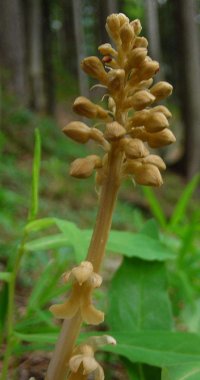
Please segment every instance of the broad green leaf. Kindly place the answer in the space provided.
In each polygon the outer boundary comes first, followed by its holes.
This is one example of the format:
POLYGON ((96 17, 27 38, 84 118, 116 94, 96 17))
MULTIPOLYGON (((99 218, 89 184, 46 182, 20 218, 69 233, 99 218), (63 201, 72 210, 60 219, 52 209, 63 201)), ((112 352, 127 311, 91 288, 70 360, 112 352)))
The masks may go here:
POLYGON ((153 190, 150 188, 143 186, 142 189, 145 196, 148 202, 151 209, 152 213, 154 216, 158 221, 163 228, 165 228, 167 224, 167 221, 160 205, 153 190))
POLYGON ((140 362, 159 367, 167 367, 171 366, 195 363, 199 366, 200 360, 200 336, 189 333, 179 333, 153 330, 155 331, 145 331, 132 333, 128 331, 125 333, 110 331, 108 333, 117 340, 117 346, 108 346, 104 347, 104 350, 118 354, 128 359, 133 362, 140 362))
POLYGON ((10 282, 10 281, 12 274, 13 273, 7 272, 0 272, 0 279, 1 281, 10 282))
MULTIPOLYGON (((106 250, 124 255, 128 257, 136 257, 150 261, 154 260, 163 261, 169 259, 175 259, 175 256, 167 246, 159 240, 158 231, 154 221, 149 221, 144 227, 141 233, 134 233, 123 231, 111 231, 107 245, 106 250)), ((77 262, 83 261, 86 257, 92 234, 92 230, 81 230, 73 223, 55 218, 52 218, 44 220, 44 222, 40 221, 38 226, 44 227, 49 226, 54 222, 61 232, 60 234, 51 235, 30 241, 25 246, 26 249, 32 251, 41 250, 64 247, 73 247, 77 262)), ((37 228, 37 221, 28 225, 28 229, 37 228)))
POLYGON ((176 226, 182 219, 183 221, 186 211, 187 207, 192 196, 200 181, 200 174, 195 175, 193 178, 188 184, 185 188, 182 194, 177 203, 171 218, 170 223, 170 227, 172 228, 176 226))
POLYGON ((154 219, 149 219, 144 225, 140 232, 140 233, 148 236, 154 239, 159 240, 159 232, 158 225, 154 219))
POLYGON ((144 330, 163 330, 170 330, 173 326, 172 314, 171 307, 167 291, 167 283, 165 267, 163 263, 153 262, 148 262, 133 258, 131 259, 125 258, 121 266, 113 277, 108 295, 108 306, 107 320, 111 330, 130 331, 130 332, 144 330))
POLYGON ((41 142, 40 133, 38 128, 36 128, 35 131, 35 137, 34 156, 33 160, 32 177, 31 204, 30 206, 28 218, 29 221, 34 220, 36 216, 38 211, 38 198, 39 178, 40 169, 41 153, 41 142))
POLYGON ((69 238, 66 235, 62 234, 57 234, 55 235, 50 235, 42 238, 36 239, 30 241, 25 244, 25 249, 29 251, 37 251, 49 249, 58 248, 65 246, 71 246, 69 238))
POLYGON ((107 246, 107 250, 114 252, 120 253, 128 257, 137 257, 146 260, 150 261, 154 260, 163 261, 169 259, 173 259, 175 258, 172 252, 160 241, 142 233, 133 234, 133 233, 122 231, 111 231, 109 239, 107 246))
POLYGON ((162 379, 160 380, 199 380, 200 378, 200 364, 194 363, 195 364, 190 364, 178 366, 173 366, 168 368, 164 368, 162 372, 162 379))

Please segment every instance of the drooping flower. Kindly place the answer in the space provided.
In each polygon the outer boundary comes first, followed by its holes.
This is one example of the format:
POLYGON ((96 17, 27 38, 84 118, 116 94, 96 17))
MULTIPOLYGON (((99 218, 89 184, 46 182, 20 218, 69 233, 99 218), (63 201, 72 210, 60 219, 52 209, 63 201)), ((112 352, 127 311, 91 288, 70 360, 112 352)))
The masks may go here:
POLYGON ((54 314, 56 318, 65 319, 72 318, 79 310, 83 320, 87 323, 95 325, 103 322, 104 318, 104 313, 98 310, 93 306, 92 301, 92 289, 100 287, 102 281, 102 277, 98 274, 93 272, 93 265, 87 261, 83 261, 79 266, 75 267, 70 271, 65 274, 63 278, 65 282, 72 281, 72 288, 71 292, 67 301, 61 304, 53 305, 50 307, 50 311, 54 314))
POLYGON ((104 372, 102 367, 97 361, 94 356, 95 352, 99 347, 103 345, 110 344, 115 345, 116 343, 115 339, 110 336, 105 335, 98 337, 92 337, 88 339, 85 343, 80 345, 75 348, 69 362, 69 368, 71 372, 68 380, 84 380, 88 379, 88 375, 93 374, 95 380, 104 380, 104 372))

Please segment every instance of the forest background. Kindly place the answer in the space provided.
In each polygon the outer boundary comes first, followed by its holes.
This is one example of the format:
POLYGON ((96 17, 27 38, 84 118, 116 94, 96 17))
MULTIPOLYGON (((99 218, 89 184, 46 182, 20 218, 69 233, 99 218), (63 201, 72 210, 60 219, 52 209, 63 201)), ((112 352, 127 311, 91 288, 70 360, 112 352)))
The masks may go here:
MULTIPOLYGON (((81 147, 63 137, 60 129, 75 118, 71 106, 76 96, 83 95, 98 99, 101 94, 97 89, 89 90, 94 83, 80 69, 80 62, 85 56, 97 54, 97 46, 109 41, 105 29, 106 18, 110 13, 123 12, 131 19, 139 18, 143 26, 142 34, 149 39, 149 55, 160 62, 159 80, 166 80, 174 86, 174 92, 167 104, 173 115, 172 129, 178 141, 173 146, 162 150, 162 154, 169 168, 164 176, 165 185, 154 193, 166 220, 170 218, 184 188, 200 171, 200 0, 9 0, 1 0, 0 5, 0 178, 1 183, 0 196, 0 222, 1 226, 0 247, 0 270, 4 270, 21 237, 21 230, 25 222, 30 201, 31 170, 33 157, 35 127, 39 128, 42 144, 41 178, 39 188, 40 198, 39 217, 57 217, 74 221, 80 228, 91 228, 96 214, 96 195, 92 180, 80 182, 69 178, 68 169, 70 161, 91 151, 92 145, 81 147)), ((134 189, 131 183, 123 187, 113 222, 114 228, 125 230, 139 230, 147 219, 153 215, 162 223, 162 219, 151 195, 138 188, 134 189)), ((16 301, 22 314, 33 282, 38 278, 35 269, 38 262, 44 267, 51 254, 51 248, 62 249, 48 245, 47 254, 42 256, 40 250, 23 263, 18 284, 16 301)), ((199 210, 198 192, 191 194, 184 216, 184 223, 189 224, 195 211, 199 210)), ((109 266, 118 265, 110 259, 105 270, 109 271, 109 266)), ((199 240, 196 244, 199 253, 199 240)), ((195 187, 200 183, 198 178, 195 187)))

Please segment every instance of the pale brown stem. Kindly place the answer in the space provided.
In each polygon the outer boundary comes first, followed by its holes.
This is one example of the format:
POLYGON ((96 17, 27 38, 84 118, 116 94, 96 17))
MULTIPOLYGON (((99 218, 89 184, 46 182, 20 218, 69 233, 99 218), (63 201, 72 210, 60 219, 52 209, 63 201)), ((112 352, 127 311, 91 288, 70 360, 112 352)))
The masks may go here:
POLYGON ((80 331, 82 320, 80 313, 77 313, 73 318, 68 320, 66 319, 64 320, 60 334, 51 360, 46 375, 45 380, 65 380, 67 375, 68 363, 71 356, 74 345, 80 331))
MULTIPOLYGON (((88 252, 87 258, 93 265, 95 272, 99 272, 100 266, 103 259, 111 225, 113 212, 115 206, 118 190, 120 183, 120 174, 122 162, 122 154, 119 150, 118 143, 114 143, 108 158, 108 169, 106 178, 101 191, 99 209, 93 234, 88 252)), ((78 312, 77 315, 70 320, 64 320, 59 338, 49 366, 45 380, 66 380, 68 362, 71 356, 73 348, 81 327, 82 321, 80 314, 78 312)))
POLYGON ((118 148, 118 143, 113 146, 108 159, 108 171, 104 186, 103 187, 101 193, 99 209, 91 241, 88 252, 87 259, 89 261, 93 264, 94 272, 99 272, 100 266, 103 259, 104 253, 110 230, 112 221, 112 217, 116 201, 118 190, 120 183, 120 176, 122 160, 122 155, 118 148))

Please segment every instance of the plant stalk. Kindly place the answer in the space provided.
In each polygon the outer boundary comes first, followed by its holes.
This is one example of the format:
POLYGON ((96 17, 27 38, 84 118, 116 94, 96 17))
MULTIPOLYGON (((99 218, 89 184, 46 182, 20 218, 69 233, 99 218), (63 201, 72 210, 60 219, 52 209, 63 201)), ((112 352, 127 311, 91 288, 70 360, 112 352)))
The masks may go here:
POLYGON ((5 352, 4 357, 2 372, 0 379, 1 380, 6 380, 7 378, 9 362, 9 359, 12 352, 14 342, 13 338, 14 326, 14 302, 15 294, 16 280, 21 260, 25 251, 25 244, 27 240, 27 234, 25 231, 20 245, 18 249, 15 263, 10 281, 8 285, 8 305, 7 326, 7 337, 6 348, 5 352))
MULTIPOLYGON (((99 272, 104 255, 107 242, 112 221, 112 217, 117 197, 117 195, 120 183, 120 174, 123 156, 119 149, 118 143, 113 143, 111 150, 108 157, 108 169, 106 178, 101 190, 99 208, 93 233, 86 260, 90 261, 93 264, 94 272, 99 272)), ((71 319, 64 321, 51 361, 48 368, 45 380, 66 380, 68 363, 76 340, 79 334, 82 322, 79 312, 71 319)))

